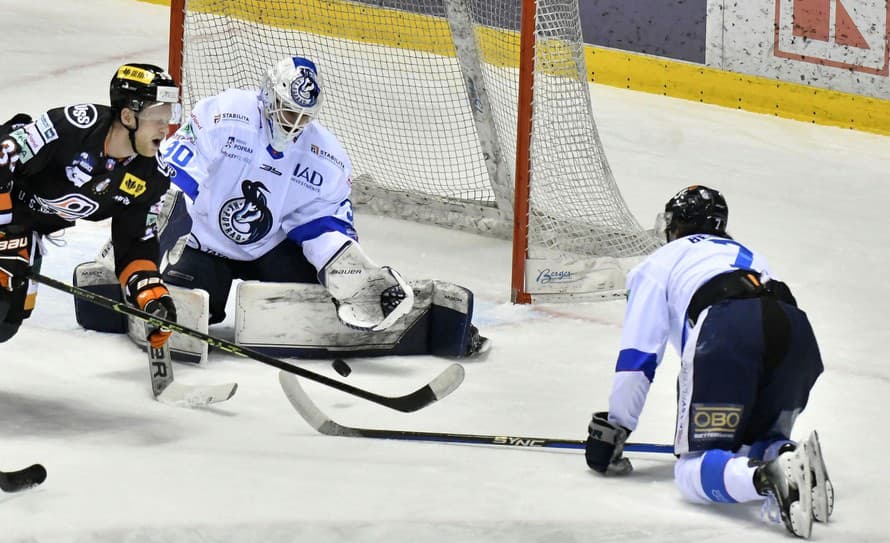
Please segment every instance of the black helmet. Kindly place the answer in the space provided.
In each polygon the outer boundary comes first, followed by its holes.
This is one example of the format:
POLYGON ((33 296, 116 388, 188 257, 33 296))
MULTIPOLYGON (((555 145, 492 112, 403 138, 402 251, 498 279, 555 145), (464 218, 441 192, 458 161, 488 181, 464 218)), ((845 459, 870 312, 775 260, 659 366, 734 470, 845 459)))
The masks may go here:
POLYGON ((727 237, 726 230, 728 218, 728 207, 726 201, 719 191, 700 185, 693 185, 680 191, 665 204, 665 232, 668 240, 675 239, 686 235, 700 233, 727 237))
POLYGON ((175 103, 179 101, 179 90, 172 77, 161 68, 155 65, 138 63, 129 63, 120 67, 116 72, 110 83, 110 97, 111 107, 118 112, 124 108, 128 108, 136 112, 141 111, 146 104, 162 102, 175 103))

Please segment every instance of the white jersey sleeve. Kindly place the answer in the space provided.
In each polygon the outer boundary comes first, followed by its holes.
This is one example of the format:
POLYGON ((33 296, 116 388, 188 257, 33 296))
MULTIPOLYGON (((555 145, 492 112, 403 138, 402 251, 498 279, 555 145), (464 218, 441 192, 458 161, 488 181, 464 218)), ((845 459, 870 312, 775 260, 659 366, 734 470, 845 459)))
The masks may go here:
POLYGON ((682 351, 689 332, 686 313, 691 299, 700 286, 715 276, 738 269, 757 271, 765 281, 770 277, 766 262, 762 257, 734 240, 708 235, 693 235, 681 238, 661 247, 630 272, 628 279, 629 294, 615 376, 609 402, 609 421, 631 430, 635 429, 657 367, 661 364, 667 343, 671 343, 679 355, 682 351))

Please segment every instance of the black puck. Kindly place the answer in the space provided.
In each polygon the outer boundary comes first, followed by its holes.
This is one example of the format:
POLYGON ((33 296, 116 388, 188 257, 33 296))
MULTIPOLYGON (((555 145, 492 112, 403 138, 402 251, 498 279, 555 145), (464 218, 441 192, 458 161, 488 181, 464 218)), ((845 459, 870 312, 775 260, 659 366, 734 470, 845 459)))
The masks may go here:
POLYGON ((341 359, 335 359, 332 364, 333 367, 336 372, 343 377, 348 377, 351 373, 351 369, 345 361, 341 359))

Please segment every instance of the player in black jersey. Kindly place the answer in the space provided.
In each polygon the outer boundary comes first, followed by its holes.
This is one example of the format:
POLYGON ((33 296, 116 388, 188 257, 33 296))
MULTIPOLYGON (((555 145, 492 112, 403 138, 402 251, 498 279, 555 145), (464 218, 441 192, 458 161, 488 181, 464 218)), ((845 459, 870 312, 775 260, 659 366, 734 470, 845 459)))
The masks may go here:
MULTIPOLYGON (((126 292, 127 301, 146 311, 171 320, 176 320, 175 307, 158 271, 159 251, 156 228, 157 215, 169 185, 169 171, 157 153, 171 122, 177 122, 179 114, 179 90, 171 76, 157 66, 133 63, 120 66, 110 83, 110 105, 81 104, 51 109, 34 120, 21 113, 0 126, 0 342, 5 342, 16 334, 22 321, 30 315, 36 298, 36 285, 26 277, 30 269, 39 270, 41 237, 74 225, 77 219, 96 221, 111 218, 111 231, 115 257, 115 271, 126 292)), ((153 346, 161 347, 171 332, 156 329, 150 337, 153 346)))

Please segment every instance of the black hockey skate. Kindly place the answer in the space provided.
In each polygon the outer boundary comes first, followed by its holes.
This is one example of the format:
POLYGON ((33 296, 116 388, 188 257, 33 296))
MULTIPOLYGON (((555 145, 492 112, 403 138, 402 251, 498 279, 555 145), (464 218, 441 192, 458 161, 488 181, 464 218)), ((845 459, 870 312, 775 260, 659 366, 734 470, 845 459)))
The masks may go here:
POLYGON ((817 433, 814 429, 805 444, 809 460, 812 477, 812 512, 814 520, 827 523, 833 511, 834 501, 834 493, 833 486, 828 476, 821 450, 817 433))
POLYGON ((812 524, 812 472, 805 444, 800 444, 796 447, 790 443, 781 447, 777 458, 758 467, 754 475, 754 484, 759 494, 774 497, 778 505, 782 520, 789 531, 798 537, 810 538, 812 524))

